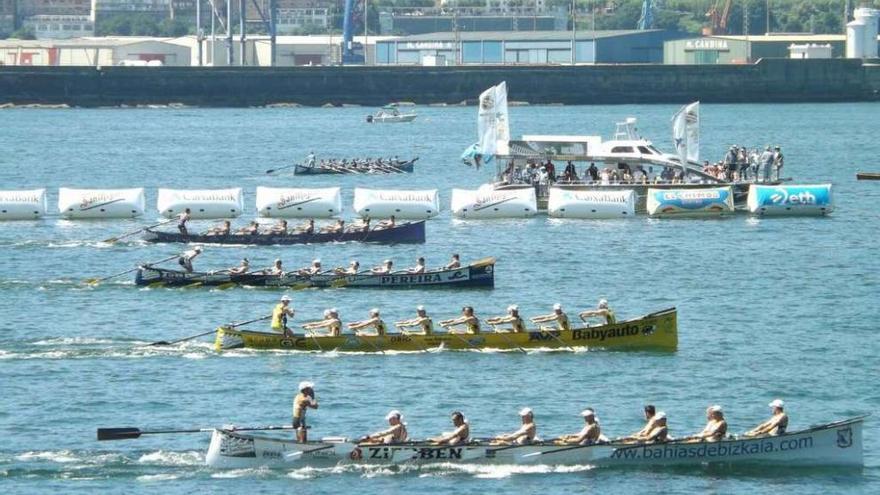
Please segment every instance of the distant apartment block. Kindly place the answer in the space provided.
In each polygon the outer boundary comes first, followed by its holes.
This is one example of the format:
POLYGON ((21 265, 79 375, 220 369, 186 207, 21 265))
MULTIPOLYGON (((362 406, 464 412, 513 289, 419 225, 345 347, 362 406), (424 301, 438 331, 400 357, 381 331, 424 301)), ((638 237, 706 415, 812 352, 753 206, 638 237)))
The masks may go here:
MULTIPOLYGON (((276 27, 278 35, 287 35, 309 27, 313 27, 321 29, 328 29, 331 25, 331 15, 338 2, 334 0, 276 0, 276 27)), ((269 14, 269 0, 248 1, 247 16, 249 22, 262 22, 261 13, 268 18, 269 14)))
POLYGON ((172 13, 172 0, 91 0, 91 8, 94 16, 98 19, 119 14, 147 14, 160 18, 169 17, 172 13))
POLYGON ((23 19, 23 26, 31 28, 37 39, 65 39, 94 36, 94 23, 92 19, 89 15, 35 15, 23 19))

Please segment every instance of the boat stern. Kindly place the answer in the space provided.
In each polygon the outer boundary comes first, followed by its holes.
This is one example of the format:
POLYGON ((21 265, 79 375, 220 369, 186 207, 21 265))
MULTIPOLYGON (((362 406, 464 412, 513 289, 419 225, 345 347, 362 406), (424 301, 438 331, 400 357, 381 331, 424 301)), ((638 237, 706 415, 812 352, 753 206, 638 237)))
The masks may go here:
POLYGON ((227 328, 221 326, 216 329, 214 348, 216 352, 221 352, 225 350, 244 348, 244 341, 239 333, 227 328))

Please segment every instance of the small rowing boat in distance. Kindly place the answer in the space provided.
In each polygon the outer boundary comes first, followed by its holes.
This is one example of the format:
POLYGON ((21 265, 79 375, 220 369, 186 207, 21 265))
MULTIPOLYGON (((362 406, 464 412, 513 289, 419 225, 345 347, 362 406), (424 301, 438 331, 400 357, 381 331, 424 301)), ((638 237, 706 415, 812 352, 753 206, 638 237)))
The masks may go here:
POLYGON ((385 244, 396 244, 425 243, 425 221, 415 221, 417 222, 399 223, 393 227, 382 229, 374 229, 367 231, 348 231, 340 233, 285 234, 219 235, 196 234, 186 235, 177 232, 159 231, 147 229, 144 236, 145 241, 159 243, 193 243, 243 245, 281 245, 304 244, 336 242, 363 242, 385 244))
POLYGON ((139 286, 161 286, 174 287, 198 285, 203 286, 236 285, 264 287, 339 288, 431 288, 435 287, 460 288, 493 287, 495 258, 489 257, 456 269, 438 269, 419 274, 411 274, 404 271, 387 274, 361 273, 354 275, 342 275, 331 273, 307 276, 289 272, 282 276, 257 273, 248 273, 240 275, 232 275, 228 273, 196 272, 190 273, 180 270, 172 270, 146 266, 138 269, 135 282, 139 286))
POLYGON ((411 333, 389 333, 383 336, 358 336, 350 333, 337 336, 308 336, 301 334, 286 336, 280 333, 244 330, 236 328, 220 327, 216 330, 215 351, 245 348, 270 350, 364 352, 380 352, 391 351, 418 352, 433 348, 466 351, 489 349, 509 350, 597 348, 602 349, 675 351, 677 347, 677 313, 675 307, 612 324, 564 330, 531 329, 521 333, 485 331, 478 334, 456 334, 444 332, 436 332, 428 336, 411 333))
POLYGON ((857 172, 856 176, 858 180, 880 180, 880 172, 857 172))
POLYGON ((561 445, 551 442, 538 442, 526 445, 497 446, 482 440, 451 446, 418 441, 395 444, 368 444, 351 441, 344 437, 332 437, 313 442, 299 443, 292 439, 250 434, 223 429, 214 429, 206 457, 206 465, 217 468, 258 468, 325 467, 339 464, 376 465, 451 463, 492 464, 585 465, 615 467, 637 467, 683 465, 753 465, 831 467, 863 467, 863 416, 778 435, 749 438, 730 438, 715 442, 672 441, 663 443, 633 443, 611 442, 588 445, 561 445))
POLYGON ((414 165, 418 158, 406 161, 373 162, 355 165, 351 163, 316 164, 312 166, 297 164, 294 169, 294 175, 300 175, 338 174, 378 174, 401 173, 412 173, 414 170, 414 165))

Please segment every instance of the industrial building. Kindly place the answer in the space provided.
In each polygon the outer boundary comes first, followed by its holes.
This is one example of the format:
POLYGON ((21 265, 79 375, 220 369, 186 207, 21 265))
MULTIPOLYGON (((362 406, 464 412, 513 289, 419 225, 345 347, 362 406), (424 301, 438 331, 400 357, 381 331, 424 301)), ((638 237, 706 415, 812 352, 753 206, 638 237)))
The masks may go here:
POLYGON ((69 40, 0 40, 0 65, 47 66, 98 66, 121 65, 145 65, 150 62, 156 65, 185 66, 191 65, 191 48, 178 39, 125 37, 123 38, 81 38, 69 40))
POLYGON ((847 36, 840 34, 771 34, 752 36, 717 36, 676 40, 664 42, 663 59, 664 64, 741 64, 752 63, 762 58, 790 58, 792 45, 831 45, 831 58, 842 58, 846 55, 847 36))
MULTIPOLYGON (((96 38, 91 37, 62 40, 0 40, 0 65, 55 66, 92 66, 131 65, 194 66, 199 65, 198 43, 194 35, 176 38, 121 37, 96 38)), ((341 36, 318 35, 314 36, 278 36, 276 46, 276 66, 331 65, 338 64, 341 58, 341 36)), ((241 64, 242 46, 238 37, 232 40, 232 65, 271 66, 271 48, 269 36, 249 36, 244 43, 245 64, 241 64)), ((201 66, 228 66, 228 46, 226 38, 206 38, 202 41, 201 66)), ((372 63, 375 52, 375 42, 389 39, 389 37, 355 37, 354 41, 366 46, 367 63, 372 63)))
POLYGON ((399 37, 378 42, 376 46, 376 65, 476 65, 480 64, 519 65, 568 64, 572 62, 572 45, 575 45, 576 63, 590 64, 599 63, 661 63, 663 59, 663 41, 683 37, 680 33, 661 30, 618 31, 522 31, 498 32, 447 32, 399 37))

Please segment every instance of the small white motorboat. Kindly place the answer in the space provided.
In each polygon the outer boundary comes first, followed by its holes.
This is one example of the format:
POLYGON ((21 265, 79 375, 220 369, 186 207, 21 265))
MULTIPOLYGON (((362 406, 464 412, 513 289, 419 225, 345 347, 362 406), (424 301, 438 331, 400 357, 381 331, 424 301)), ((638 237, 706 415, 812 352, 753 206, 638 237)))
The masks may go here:
POLYGON ((375 115, 368 115, 365 120, 369 123, 392 123, 411 122, 418 116, 415 112, 405 113, 401 113, 397 106, 393 105, 389 105, 378 111, 375 115))

